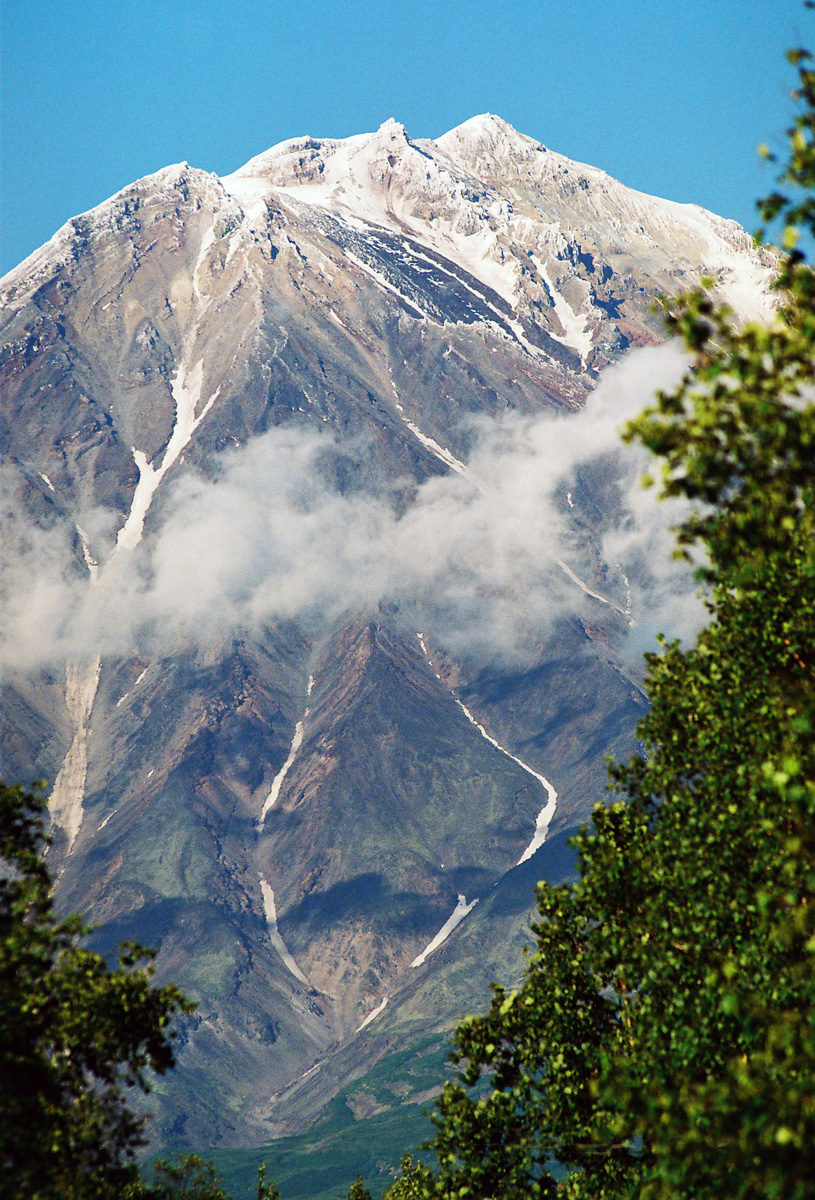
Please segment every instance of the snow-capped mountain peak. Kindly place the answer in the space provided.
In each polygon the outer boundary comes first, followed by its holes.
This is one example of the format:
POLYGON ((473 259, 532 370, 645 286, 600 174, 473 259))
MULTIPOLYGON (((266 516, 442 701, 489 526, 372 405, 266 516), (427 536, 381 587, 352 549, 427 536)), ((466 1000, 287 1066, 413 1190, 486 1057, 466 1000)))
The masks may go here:
MULTIPOLYGON (((292 202, 333 216, 364 237, 365 226, 406 237, 463 272, 501 301, 518 323, 513 335, 533 354, 539 328, 587 365, 600 366, 615 354, 620 333, 608 344, 609 316, 634 298, 633 279, 649 290, 679 291, 709 273, 719 280, 721 293, 744 318, 771 316, 772 255, 755 249, 743 229, 694 205, 677 204, 632 190, 600 170, 557 154, 496 115, 487 113, 470 118, 436 139, 411 139, 404 126, 390 116, 376 131, 339 139, 302 136, 276 144, 220 180, 185 163, 168 167, 130 186, 87 214, 72 220, 36 255, 37 279, 61 268, 87 239, 105 235, 108 226, 125 227, 148 194, 152 203, 193 189, 230 229, 245 222, 247 233, 269 221, 269 209, 292 202), (617 293, 625 278, 626 299, 617 293)), ((629 340, 650 340, 637 319, 629 340)), ((4 281, 11 289, 20 268, 4 281)), ((33 279, 28 263, 20 278, 33 279)))
MULTIPOLYGON (((504 975, 526 935, 533 879, 563 870, 563 840, 602 796, 605 754, 623 751, 643 709, 617 653, 645 584, 604 554, 611 491, 592 425, 597 409, 576 418, 602 370, 628 347, 664 337, 652 300, 712 273, 745 313, 766 306, 771 261, 733 221, 631 190, 601 171, 556 154, 493 114, 480 114, 436 139, 414 139, 391 117, 373 132, 340 139, 299 137, 270 148, 224 179, 183 162, 141 179, 66 225, 0 285, 0 389, 11 605, 0 642, 7 718, 0 744, 10 778, 49 777, 62 906, 84 909, 112 948, 122 935, 161 945, 161 964, 201 999, 160 1129, 192 1139, 265 1140, 289 1121, 307 1121, 367 1059, 375 1039, 404 1048, 405 1030, 438 1029, 504 975)), ((609 407, 632 402, 611 384, 609 407)), ((665 352, 639 355, 642 374, 665 352)))
POLYGON ((532 138, 520 132, 500 116, 490 113, 485 113, 471 117, 435 140, 435 145, 455 159, 464 148, 484 154, 491 154, 493 158, 503 158, 509 153, 546 152, 546 147, 532 138))
POLYGON ((226 189, 250 211, 274 194, 307 203, 346 219, 358 219, 410 237, 458 265, 505 300, 525 324, 547 310, 551 317, 550 333, 586 359, 597 339, 609 302, 603 275, 621 270, 662 277, 666 291, 689 284, 706 271, 719 277, 723 294, 745 318, 770 316, 772 307, 768 294, 772 263, 768 254, 756 251, 743 229, 696 206, 678 204, 631 190, 599 169, 559 155, 494 114, 472 117, 437 139, 412 139, 401 124, 391 117, 374 132, 341 139, 299 138, 274 146, 222 181, 226 189))

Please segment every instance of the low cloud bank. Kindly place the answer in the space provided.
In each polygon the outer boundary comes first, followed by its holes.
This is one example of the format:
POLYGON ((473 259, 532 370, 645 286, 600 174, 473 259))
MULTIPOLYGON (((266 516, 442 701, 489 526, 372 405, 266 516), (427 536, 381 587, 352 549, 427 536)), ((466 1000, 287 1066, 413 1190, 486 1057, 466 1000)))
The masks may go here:
MULTIPOLYGON (((481 422, 466 476, 453 474, 421 484, 406 509, 382 480, 369 475, 370 490, 359 487, 371 457, 363 455, 354 490, 340 490, 336 460, 354 453, 327 434, 278 429, 221 456, 216 479, 189 473, 170 485, 160 523, 135 550, 112 554, 92 582, 77 566, 76 530, 64 526, 46 531, 12 520, 5 547, 4 614, 0 659, 8 668, 28 669, 97 653, 168 652, 180 641, 208 644, 292 618, 317 627, 330 625, 348 611, 375 610, 383 601, 398 605, 453 649, 478 649, 511 659, 541 642, 566 613, 593 619, 615 607, 622 627, 632 620, 628 640, 637 654, 652 644, 656 630, 688 637, 704 618, 689 568, 671 558, 675 542, 669 528, 682 516, 677 503, 661 503, 639 483, 648 462, 642 449, 622 446, 619 430, 650 401, 655 389, 676 383, 686 364, 678 349, 670 345, 636 351, 606 373, 581 413, 481 422)), ((105 540, 96 534, 110 525, 110 513, 96 512, 79 517, 92 546, 105 540)))

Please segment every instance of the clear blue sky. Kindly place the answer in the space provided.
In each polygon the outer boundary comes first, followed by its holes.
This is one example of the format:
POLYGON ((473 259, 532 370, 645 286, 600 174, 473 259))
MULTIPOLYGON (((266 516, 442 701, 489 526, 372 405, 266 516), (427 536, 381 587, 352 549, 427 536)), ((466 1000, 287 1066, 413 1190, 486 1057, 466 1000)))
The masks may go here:
POLYGON ((815 42, 815 20, 794 0, 298 0, 3 0, 1 271, 9 268, 49 237, 61 223, 148 172, 184 159, 201 168, 227 173, 275 142, 301 134, 341 136, 373 129, 392 115, 414 136, 436 136, 478 112, 493 111, 557 151, 600 166, 631 186, 679 200, 697 202, 755 228, 754 200, 772 186, 772 171, 755 160, 758 141, 782 146, 794 73, 782 57, 789 45, 815 42))

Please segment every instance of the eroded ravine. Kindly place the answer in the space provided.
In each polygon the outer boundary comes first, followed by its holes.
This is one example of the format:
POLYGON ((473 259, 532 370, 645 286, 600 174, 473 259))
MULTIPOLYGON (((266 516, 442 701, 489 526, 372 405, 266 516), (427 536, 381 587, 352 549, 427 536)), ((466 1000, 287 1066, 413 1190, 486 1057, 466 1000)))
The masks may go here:
MULTIPOLYGON (((76 526, 92 588, 104 589, 108 569, 120 554, 132 551, 141 542, 146 518, 162 480, 186 447, 217 398, 221 388, 216 388, 199 413, 203 382, 204 359, 200 358, 191 367, 190 360, 203 313, 209 305, 209 299, 202 296, 197 278, 204 254, 212 239, 211 229, 204 234, 193 272, 193 291, 195 303, 190 329, 183 339, 181 359, 170 385, 175 408, 174 424, 159 466, 154 468, 143 451, 133 446, 132 451, 139 475, 126 519, 118 531, 116 544, 107 563, 100 565, 92 555, 87 535, 76 526)), ((88 769, 88 753, 92 714, 101 672, 101 658, 97 655, 89 661, 69 663, 66 668, 66 686, 65 701, 71 727, 71 741, 49 797, 50 822, 66 834, 70 854, 82 826, 88 769)))

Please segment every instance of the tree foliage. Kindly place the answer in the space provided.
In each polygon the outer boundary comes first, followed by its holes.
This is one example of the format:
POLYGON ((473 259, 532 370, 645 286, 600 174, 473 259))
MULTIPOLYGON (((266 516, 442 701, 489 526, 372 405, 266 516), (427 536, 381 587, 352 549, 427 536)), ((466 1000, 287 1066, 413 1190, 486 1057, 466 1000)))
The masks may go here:
MULTIPOLYGON (((46 804, 39 791, 0 784, 0 1194, 20 1200, 209 1200, 230 1200, 213 1165, 192 1154, 154 1160, 147 1182, 138 1174, 134 1154, 144 1143, 145 1118, 131 1109, 134 1091, 149 1092, 148 1072, 164 1073, 174 1066, 172 1019, 194 1007, 174 985, 152 987, 152 953, 132 943, 121 946, 118 969, 111 970, 100 957, 79 945, 89 931, 76 914, 60 921, 55 914, 52 879, 43 854, 48 842, 42 827, 46 804)), ((258 1171, 256 1200, 281 1200, 262 1163, 258 1171)))
POLYGON ((413 1159, 412 1155, 405 1153, 401 1159, 399 1176, 385 1191, 383 1200, 423 1200, 429 1189, 432 1177, 429 1168, 420 1160, 413 1159))
POLYGON ((186 1154, 171 1158, 158 1158, 152 1163, 150 1185, 140 1185, 143 1190, 135 1192, 136 1200, 144 1196, 145 1200, 229 1200, 222 1182, 213 1164, 194 1154, 186 1154))
POLYGON ((351 1184, 347 1196, 347 1200, 371 1200, 371 1193, 365 1185, 360 1174, 358 1174, 351 1184))
POLYGON ((710 621, 690 648, 666 641, 648 660, 649 712, 638 730, 646 752, 611 770, 613 787, 621 798, 595 810, 591 827, 578 835, 579 879, 572 886, 539 885, 536 945, 517 993, 497 988, 487 1014, 464 1020, 453 1038, 460 1079, 445 1086, 437 1111, 437 1169, 422 1182, 423 1194, 450 1197, 642 1197, 648 1200, 811 1196, 815 1116, 815 692, 813 677, 815 629, 815 276, 797 242, 799 229, 815 236, 815 75, 808 53, 795 50, 800 110, 789 132, 790 154, 778 191, 761 204, 763 217, 783 225, 777 318, 769 325, 740 325, 702 289, 666 304, 666 322, 694 357, 680 387, 665 393, 626 431, 660 459, 662 495, 690 499, 693 513, 678 530, 679 553, 701 557, 710 621))
POLYGON ((110 970, 102 958, 79 945, 88 930, 77 915, 61 920, 55 914, 51 879, 43 854, 46 841, 43 830, 44 801, 38 793, 0 784, 0 855, 4 871, 0 883, 0 1193, 29 1198, 76 1200, 105 1195, 135 1179, 134 1153, 143 1143, 143 1118, 135 1114, 128 1103, 133 1090, 149 1091, 148 1072, 166 1072, 174 1063, 171 1023, 175 1015, 192 1008, 175 986, 152 987, 151 954, 132 943, 122 946, 118 969, 110 970))

